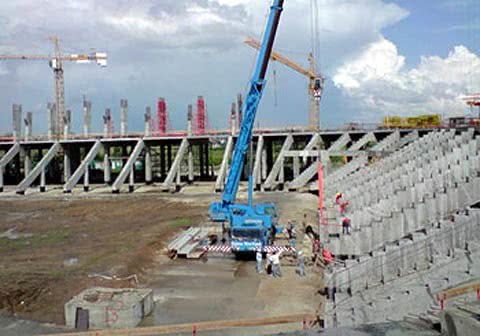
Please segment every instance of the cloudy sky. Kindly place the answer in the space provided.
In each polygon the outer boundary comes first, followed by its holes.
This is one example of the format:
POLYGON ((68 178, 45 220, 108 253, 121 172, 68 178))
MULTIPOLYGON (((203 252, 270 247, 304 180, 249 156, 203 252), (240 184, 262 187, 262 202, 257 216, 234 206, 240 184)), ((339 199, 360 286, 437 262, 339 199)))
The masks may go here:
MULTIPOLYGON (((142 130, 144 106, 154 106, 158 97, 166 97, 171 129, 185 129, 187 104, 194 103, 198 94, 206 98, 210 127, 226 127, 231 103, 239 92, 245 92, 257 54, 241 42, 246 35, 261 36, 271 0, 70 0, 60 1, 38 0, 16 0, 0 2, 0 54, 50 54, 53 48, 47 37, 54 34, 60 35, 63 53, 85 53, 93 49, 108 52, 109 66, 103 69, 91 64, 65 64, 65 84, 67 107, 73 111, 74 131, 80 131, 82 94, 86 94, 93 103, 93 128, 101 130, 101 115, 106 107, 112 108, 118 130, 120 98, 128 98, 130 107, 129 124, 130 130, 142 130)), ((460 98, 464 93, 480 91, 480 7, 477 0, 317 0, 319 9, 320 45, 320 63, 327 82, 321 109, 322 126, 334 127, 351 121, 376 122, 385 114, 408 115, 423 113, 440 113, 447 116, 468 113, 460 98)), ((24 111, 34 112, 34 132, 46 131, 46 103, 53 100, 53 78, 51 70, 44 61, 0 61, 0 132, 10 131, 12 103, 22 103, 24 111)), ((307 124, 307 79, 280 64, 271 63, 268 82, 258 116, 258 123, 263 126, 302 125, 307 124)), ((308 53, 311 48, 310 19, 310 0, 286 0, 275 45, 278 51, 306 66, 308 53)))

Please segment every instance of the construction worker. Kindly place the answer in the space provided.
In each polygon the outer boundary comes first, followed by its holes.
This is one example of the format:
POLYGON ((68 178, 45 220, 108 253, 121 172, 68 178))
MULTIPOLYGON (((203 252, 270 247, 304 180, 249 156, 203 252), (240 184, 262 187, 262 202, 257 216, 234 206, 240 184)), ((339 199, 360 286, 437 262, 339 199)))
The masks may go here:
POLYGON ((275 251, 272 255, 271 257, 272 267, 272 273, 274 277, 282 277, 282 275, 280 265, 280 260, 281 252, 279 252, 275 251))
POLYGON ((304 251, 300 250, 297 255, 297 275, 298 273, 300 277, 304 277, 306 275, 305 272, 305 261, 304 257, 303 252, 304 251))
POLYGON ((327 248, 325 245, 322 250, 322 255, 325 265, 328 265, 332 263, 333 261, 333 257, 331 253, 327 248))
POLYGON ((342 220, 342 233, 350 235, 351 233, 351 220, 347 217, 345 216, 342 220))
POLYGON ((262 267, 263 267, 262 262, 263 257, 262 254, 261 249, 257 249, 256 254, 256 267, 257 273, 261 273, 263 272, 262 267))
POLYGON ((339 211, 341 216, 343 216, 345 213, 347 209, 347 208, 350 203, 351 202, 347 201, 345 202, 341 202, 339 205, 339 211))
POLYGON ((295 249, 296 241, 296 233, 295 228, 293 225, 290 231, 289 237, 290 247, 293 249, 295 249))
POLYGON ((272 255, 271 253, 267 253, 266 260, 266 270, 267 274, 272 275, 273 275, 272 259, 272 255))
POLYGON ((341 192, 337 192, 335 196, 335 204, 340 205, 342 203, 343 195, 341 192))

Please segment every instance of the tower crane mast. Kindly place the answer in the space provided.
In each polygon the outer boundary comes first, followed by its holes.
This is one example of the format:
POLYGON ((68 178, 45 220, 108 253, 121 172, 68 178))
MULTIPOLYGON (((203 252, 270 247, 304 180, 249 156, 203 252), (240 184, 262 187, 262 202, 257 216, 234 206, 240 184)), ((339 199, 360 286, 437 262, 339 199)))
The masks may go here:
POLYGON ((65 117, 65 103, 64 80, 64 76, 63 61, 73 61, 79 63, 86 63, 95 62, 100 66, 105 67, 107 64, 107 53, 93 52, 89 54, 79 54, 63 55, 60 50, 59 39, 57 36, 51 36, 50 39, 54 45, 54 55, 11 55, 6 54, 0 55, 0 60, 48 60, 54 74, 55 88, 55 92, 54 96, 55 100, 57 116, 56 117, 56 128, 55 133, 60 137, 64 129, 65 117))

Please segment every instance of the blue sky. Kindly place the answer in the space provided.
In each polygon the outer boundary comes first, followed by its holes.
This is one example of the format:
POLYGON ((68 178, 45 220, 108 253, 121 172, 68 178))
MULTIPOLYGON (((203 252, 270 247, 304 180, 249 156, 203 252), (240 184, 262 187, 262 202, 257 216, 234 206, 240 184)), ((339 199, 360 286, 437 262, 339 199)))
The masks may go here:
MULTIPOLYGON (((118 130, 120 98, 129 99, 129 128, 134 131, 143 129, 143 113, 146 105, 154 106, 158 96, 165 97, 172 129, 185 129, 187 104, 195 102, 196 96, 203 95, 207 101, 209 124, 213 127, 226 127, 231 103, 239 92, 245 92, 256 54, 241 42, 246 35, 260 36, 271 0, 116 0, 69 0, 64 2, 41 0, 18 0, 13 3, 0 3, 0 53, 35 54, 52 53, 48 35, 59 34, 65 53, 80 53, 95 48, 109 53, 109 67, 102 69, 93 65, 69 64, 65 66, 65 83, 67 107, 73 111, 74 131, 80 132, 81 116, 81 97, 85 93, 93 103, 93 129, 101 130, 101 117, 106 106, 112 108, 118 130)), ((317 0, 319 5, 321 60, 322 70, 328 78, 321 109, 322 127, 333 127, 352 121, 377 122, 386 114, 440 113, 444 115, 456 115, 468 112, 461 102, 461 95, 469 91, 480 91, 480 28, 478 0, 383 1, 379 0, 317 0)), ((25 111, 34 112, 34 132, 46 131, 46 103, 53 100, 53 83, 51 69, 43 62, 0 61, 0 132, 10 131, 12 103, 21 103, 25 111)), ((307 79, 280 64, 271 64, 266 91, 258 115, 258 122, 264 126, 303 125, 307 124, 307 79), (277 86, 273 86, 272 69, 277 72, 277 86), (276 90, 277 105, 273 104, 276 90)), ((286 0, 275 47, 291 58, 306 66, 310 46, 309 8, 311 0, 286 0)))

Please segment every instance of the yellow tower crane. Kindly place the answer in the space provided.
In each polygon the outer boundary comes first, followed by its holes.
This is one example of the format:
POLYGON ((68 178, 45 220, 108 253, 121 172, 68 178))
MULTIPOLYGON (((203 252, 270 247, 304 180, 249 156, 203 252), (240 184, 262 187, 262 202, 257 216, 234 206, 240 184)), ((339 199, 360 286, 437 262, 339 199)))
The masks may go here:
MULTIPOLYGON (((320 127, 320 109, 319 107, 324 87, 325 77, 316 73, 314 58, 311 52, 308 57, 310 69, 306 69, 297 63, 282 55, 277 52, 272 51, 270 58, 283 64, 301 74, 307 77, 309 81, 308 92, 309 102, 308 100, 309 120, 309 127, 311 130, 318 131, 320 127)), ((246 44, 257 50, 260 48, 260 42, 256 39, 252 37, 247 37, 244 42, 246 44)))
POLYGON ((105 67, 107 64, 107 53, 93 52, 89 54, 80 54, 62 55, 59 45, 59 39, 56 35, 49 38, 54 43, 54 55, 0 55, 0 60, 49 60, 49 64, 54 73, 55 89, 56 119, 56 126, 55 133, 60 137, 64 129, 65 115, 64 73, 63 66, 63 61, 74 61, 78 63, 86 63, 95 62, 100 66, 105 67))

